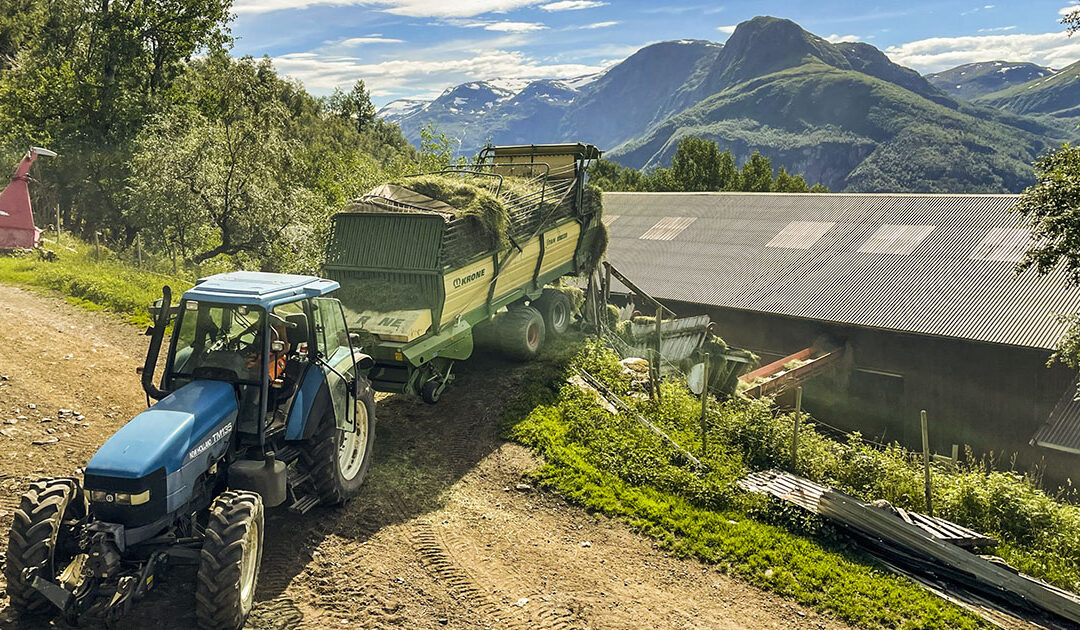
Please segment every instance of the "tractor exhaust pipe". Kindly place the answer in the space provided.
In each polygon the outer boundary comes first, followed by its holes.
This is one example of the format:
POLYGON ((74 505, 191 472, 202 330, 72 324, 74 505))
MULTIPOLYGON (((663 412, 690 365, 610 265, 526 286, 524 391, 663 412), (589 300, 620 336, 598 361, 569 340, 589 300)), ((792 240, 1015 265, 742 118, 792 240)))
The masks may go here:
POLYGON ((141 384, 147 396, 155 400, 160 400, 168 395, 168 392, 158 388, 154 384, 154 375, 165 331, 168 325, 171 312, 171 289, 168 285, 162 287, 162 298, 155 314, 154 325, 146 332, 151 338, 145 361, 141 373, 141 384))

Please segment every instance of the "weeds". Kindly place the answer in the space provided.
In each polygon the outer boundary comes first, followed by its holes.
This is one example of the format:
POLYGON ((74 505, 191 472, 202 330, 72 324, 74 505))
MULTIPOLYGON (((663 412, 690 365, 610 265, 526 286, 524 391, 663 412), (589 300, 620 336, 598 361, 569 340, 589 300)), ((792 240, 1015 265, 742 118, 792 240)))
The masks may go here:
MULTIPOLYGON (((602 411, 591 394, 565 383, 569 367, 583 367, 625 398, 688 449, 699 451, 698 416, 701 404, 678 383, 664 384, 662 405, 634 395, 613 354, 596 342, 587 342, 584 351, 564 343, 548 351, 547 360, 536 365, 526 387, 505 418, 505 434, 540 451, 546 462, 533 474, 537 482, 590 509, 618 517, 677 555, 697 557, 745 580, 860 625, 890 628, 980 628, 983 623, 905 580, 882 570, 824 522, 737 490, 734 483, 747 469, 773 465, 784 457, 785 441, 783 422, 775 417, 768 401, 713 406, 709 426, 710 449, 704 473, 691 472, 679 452, 630 419, 602 411)), ((840 454, 810 429, 812 442, 823 457, 809 459, 807 466, 825 473, 840 454)), ((894 462, 879 464, 869 450, 853 478, 871 479, 894 462)))

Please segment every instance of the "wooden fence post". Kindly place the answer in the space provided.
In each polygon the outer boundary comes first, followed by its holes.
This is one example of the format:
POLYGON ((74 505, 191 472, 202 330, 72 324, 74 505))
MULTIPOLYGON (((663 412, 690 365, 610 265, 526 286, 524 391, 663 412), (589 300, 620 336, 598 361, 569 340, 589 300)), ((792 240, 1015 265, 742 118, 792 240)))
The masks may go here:
POLYGON ((707 454, 707 404, 709 393, 709 379, 710 357, 709 353, 704 353, 703 377, 703 381, 701 397, 701 416, 700 420, 701 438, 702 445, 701 456, 703 459, 707 454))
POLYGON ((921 410, 921 427, 924 464, 925 497, 926 503, 927 514, 933 517, 930 459, 930 455, 928 439, 927 414, 925 410, 921 410))
POLYGON ((62 230, 61 223, 61 218, 60 205, 58 202, 56 205, 56 220, 57 242, 57 247, 59 248, 61 244, 61 234, 62 230))
POLYGON ((99 242, 99 238, 100 232, 96 231, 94 233, 94 252, 95 261, 100 261, 99 242))
POLYGON ((662 401, 660 386, 661 374, 662 352, 662 322, 664 308, 658 305, 656 313, 656 332, 657 336, 656 349, 656 387, 655 385, 657 403, 662 401))
POLYGON ((802 386, 796 388, 796 406, 794 415, 793 434, 791 450, 791 466, 793 471, 796 471, 797 467, 798 440, 799 434, 802 397, 802 386))

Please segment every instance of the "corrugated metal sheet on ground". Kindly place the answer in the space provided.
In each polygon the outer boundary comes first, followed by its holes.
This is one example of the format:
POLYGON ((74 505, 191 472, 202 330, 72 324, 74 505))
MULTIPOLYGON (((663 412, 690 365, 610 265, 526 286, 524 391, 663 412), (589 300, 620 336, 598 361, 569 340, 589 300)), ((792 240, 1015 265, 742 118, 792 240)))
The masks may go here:
POLYGON ((1052 349, 1066 327, 1055 315, 1080 311, 1080 291, 1068 289, 1062 275, 1039 276, 1032 271, 1016 276, 1012 261, 972 258, 977 248, 1001 259, 1016 248, 1014 229, 1022 227, 1020 216, 1008 212, 1019 197, 1011 195, 666 193, 605 193, 605 212, 620 218, 611 223, 608 259, 644 290, 655 297, 860 326, 1045 349, 1052 349), (795 221, 834 224, 808 248, 776 247, 777 237, 795 221), (908 254, 860 252, 884 226, 934 226, 932 231, 917 228, 895 231, 898 239, 888 251, 904 252, 907 236, 924 236, 908 254), (674 216, 696 219, 691 226, 668 240, 641 239, 662 219, 674 216), (1007 240, 998 250, 986 241, 992 230, 1007 240))
POLYGON ((1032 445, 1080 454, 1080 401, 1076 400, 1077 394, 1077 387, 1070 386, 1058 402, 1049 417, 1047 423, 1040 427, 1031 440, 1032 445))

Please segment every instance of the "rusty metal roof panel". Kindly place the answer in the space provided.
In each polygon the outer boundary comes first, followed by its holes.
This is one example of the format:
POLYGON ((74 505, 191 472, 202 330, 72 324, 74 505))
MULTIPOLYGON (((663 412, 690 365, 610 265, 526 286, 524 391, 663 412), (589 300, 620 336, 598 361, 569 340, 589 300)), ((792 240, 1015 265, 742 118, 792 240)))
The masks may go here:
POLYGON ((1022 218, 1008 212, 1019 197, 1011 195, 690 193, 605 193, 605 212, 620 217, 610 225, 608 259, 654 297, 853 325, 1045 349, 1052 349, 1066 328, 1056 315, 1080 311, 1080 292, 1067 287, 1063 275, 1040 276, 1030 271, 1016 276, 1009 253, 973 258, 973 251, 986 249, 992 232, 1012 240, 1002 246, 1012 251, 1022 218), (832 225, 804 249, 774 246, 795 221, 832 225), (670 215, 695 219, 692 226, 669 240, 643 240, 638 237, 670 215))

